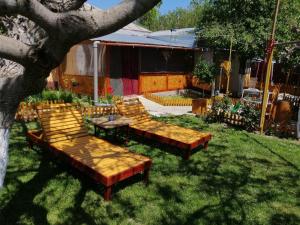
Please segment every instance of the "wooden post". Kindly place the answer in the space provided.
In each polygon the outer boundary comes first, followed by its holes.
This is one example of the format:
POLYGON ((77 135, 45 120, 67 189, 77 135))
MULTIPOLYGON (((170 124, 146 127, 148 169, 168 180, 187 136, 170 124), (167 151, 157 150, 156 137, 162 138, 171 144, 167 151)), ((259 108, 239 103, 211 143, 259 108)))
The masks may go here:
POLYGON ((204 149, 206 150, 208 147, 208 141, 204 143, 204 149))
POLYGON ((286 91, 288 84, 289 78, 291 73, 291 69, 289 69, 287 75, 285 85, 284 89, 285 87, 283 98, 284 99, 286 95, 286 91))
POLYGON ((233 36, 231 36, 230 46, 229 61, 228 59, 229 63, 229 69, 230 70, 226 71, 227 79, 226 94, 227 96, 229 93, 229 89, 230 77, 231 69, 232 65, 231 67, 232 55, 233 40, 233 36))
POLYGON ((184 154, 183 159, 185 160, 189 160, 189 159, 191 155, 191 149, 189 149, 185 151, 184 154))
POLYGON ((145 185, 147 186, 149 184, 149 180, 150 168, 148 168, 144 170, 144 172, 143 177, 144 175, 143 180, 145 185))
POLYGON ((269 86, 271 74, 272 66, 273 52, 274 54, 275 36, 276 26, 279 9, 280 4, 280 0, 277 0, 276 9, 274 16, 272 31, 272 32, 268 46, 267 53, 267 70, 264 88, 263 95, 262 107, 261 111, 260 124, 260 133, 262 134, 264 132, 265 118, 269 94, 269 86))
POLYGON ((109 187, 105 187, 104 194, 104 200, 106 201, 110 201, 111 200, 112 186, 107 186, 109 187))
POLYGON ((218 90, 220 94, 221 93, 221 89, 222 77, 223 69, 221 66, 220 70, 219 83, 218 87, 219 85, 218 89, 220 90, 218 90))
POLYGON ((99 64, 98 59, 98 48, 100 44, 100 42, 99 41, 95 41, 93 44, 94 58, 93 57, 94 69, 94 78, 93 82, 94 88, 94 104, 96 105, 98 102, 98 62, 99 64))

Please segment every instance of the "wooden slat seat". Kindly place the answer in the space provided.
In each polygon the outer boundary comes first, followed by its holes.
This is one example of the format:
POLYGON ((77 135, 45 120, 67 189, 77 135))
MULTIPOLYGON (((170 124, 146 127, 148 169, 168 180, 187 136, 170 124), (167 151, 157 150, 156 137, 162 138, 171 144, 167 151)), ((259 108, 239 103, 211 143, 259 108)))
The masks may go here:
POLYGON ((207 137, 207 133, 204 133, 174 125, 172 125, 152 120, 152 121, 145 122, 133 125, 132 128, 134 128, 143 131, 154 133, 163 137, 167 137, 183 143, 189 145, 193 144, 193 143, 197 142, 197 140, 207 137))
POLYGON ((143 156, 138 154, 133 153, 121 147, 112 144, 104 140, 91 136, 83 137, 67 141, 63 141, 57 142, 52 144, 57 150, 69 155, 69 156, 85 165, 86 165, 100 173, 103 177, 108 180, 104 181, 105 185, 111 185, 109 178, 115 176, 116 176, 124 171, 129 170, 140 165, 149 161, 149 158, 143 156))
POLYGON ((145 182, 148 178, 148 175, 152 160, 147 157, 131 152, 121 147, 112 144, 106 141, 89 135, 87 130, 84 125, 82 116, 79 110, 71 106, 62 107, 56 108, 52 106, 51 108, 38 107, 38 113, 43 131, 43 135, 42 136, 35 132, 29 132, 28 135, 32 142, 43 146, 47 146, 50 151, 64 159, 73 166, 89 175, 97 182, 102 183, 105 187, 105 191, 104 196, 105 200, 109 200, 113 184, 117 182, 121 181, 138 173, 144 172, 145 176, 145 182), (72 122, 69 124, 70 118, 72 122))
POLYGON ((74 106, 70 105, 67 108, 63 107, 57 108, 53 107, 38 107, 38 113, 40 120, 47 142, 52 143, 61 141, 65 141, 87 136, 89 135, 87 130, 84 125, 82 115, 78 108, 71 108, 74 106))
POLYGON ((161 122, 152 120, 150 116, 142 104, 138 99, 131 99, 117 102, 117 106, 119 111, 121 115, 125 115, 133 120, 133 123, 129 126, 134 132, 145 137, 154 139, 163 143, 171 145, 181 149, 185 151, 185 159, 189 158, 192 150, 196 148, 200 145, 204 145, 207 149, 208 143, 211 139, 212 135, 208 133, 201 132, 190 129, 168 124, 161 122))

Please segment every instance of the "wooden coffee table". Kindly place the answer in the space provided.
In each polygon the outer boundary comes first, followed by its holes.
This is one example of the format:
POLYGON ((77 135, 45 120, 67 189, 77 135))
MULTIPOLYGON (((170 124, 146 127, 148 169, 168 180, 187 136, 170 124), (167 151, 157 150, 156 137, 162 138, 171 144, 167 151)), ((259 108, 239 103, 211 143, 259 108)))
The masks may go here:
POLYGON ((101 130, 105 131, 106 136, 107 135, 108 131, 113 130, 116 138, 118 131, 123 130, 121 129, 125 130, 126 143, 128 142, 129 134, 129 126, 132 121, 128 118, 123 116, 115 116, 114 120, 109 121, 109 116, 103 116, 101 117, 88 119, 94 125, 95 135, 96 136, 98 136, 100 131, 101 130))

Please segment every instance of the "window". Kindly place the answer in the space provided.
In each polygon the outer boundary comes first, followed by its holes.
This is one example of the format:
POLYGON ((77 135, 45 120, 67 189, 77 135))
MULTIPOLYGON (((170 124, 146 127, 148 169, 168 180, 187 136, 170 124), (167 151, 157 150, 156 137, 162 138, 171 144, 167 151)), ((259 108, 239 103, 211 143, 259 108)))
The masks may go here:
POLYGON ((190 50, 180 50, 164 49, 143 48, 141 51, 141 72, 192 72, 194 63, 194 51, 190 50))

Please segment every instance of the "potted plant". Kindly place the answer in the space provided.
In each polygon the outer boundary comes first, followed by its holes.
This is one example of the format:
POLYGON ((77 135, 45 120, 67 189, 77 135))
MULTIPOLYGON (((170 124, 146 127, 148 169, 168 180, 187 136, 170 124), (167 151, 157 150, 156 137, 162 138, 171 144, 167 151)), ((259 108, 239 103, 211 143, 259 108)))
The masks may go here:
MULTIPOLYGON (((198 61, 195 66, 193 73, 198 79, 203 81, 212 85, 211 96, 215 95, 214 94, 214 85, 215 77, 217 73, 217 68, 215 64, 211 64, 207 62, 207 61, 200 57, 198 61)), ((203 91, 203 98, 204 96, 204 89, 203 91)))

